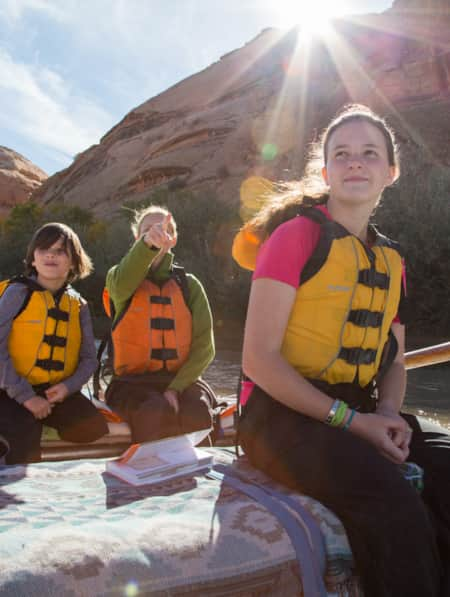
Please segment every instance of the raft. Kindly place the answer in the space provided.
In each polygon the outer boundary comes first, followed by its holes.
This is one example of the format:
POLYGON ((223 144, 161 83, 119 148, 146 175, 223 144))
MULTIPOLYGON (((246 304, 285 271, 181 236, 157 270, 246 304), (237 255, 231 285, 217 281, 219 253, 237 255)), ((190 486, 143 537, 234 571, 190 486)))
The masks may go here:
MULTIPOLYGON (((43 439, 44 462, 20 466, 0 466, 0 596, 5 597, 43 597, 151 596, 272 597, 301 596, 357 597, 362 595, 345 529, 335 515, 316 500, 293 492, 276 484, 263 474, 251 467, 243 455, 238 458, 231 447, 212 447, 213 471, 179 478, 152 485, 133 486, 105 473, 107 458, 122 453, 131 442, 126 424, 111 422, 109 435, 89 445, 73 445, 50 436, 43 439), (321 581, 311 590, 312 570, 321 581)), ((439 360, 450 360, 450 344, 439 346, 439 360)), ((432 364, 432 358, 427 355, 425 364, 432 364)))

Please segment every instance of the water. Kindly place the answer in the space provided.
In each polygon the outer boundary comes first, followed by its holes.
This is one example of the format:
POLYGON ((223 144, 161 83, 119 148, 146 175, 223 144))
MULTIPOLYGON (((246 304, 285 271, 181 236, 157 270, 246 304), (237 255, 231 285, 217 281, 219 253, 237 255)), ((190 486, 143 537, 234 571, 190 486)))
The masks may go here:
MULTIPOLYGON (((431 419, 450 429, 450 362, 442 365, 436 365, 412 370, 408 372, 408 382, 407 395, 404 406, 405 411, 431 419)), ((240 353, 232 351, 221 351, 216 359, 209 368, 204 377, 211 385, 219 396, 230 402, 234 402, 240 369, 240 353)))

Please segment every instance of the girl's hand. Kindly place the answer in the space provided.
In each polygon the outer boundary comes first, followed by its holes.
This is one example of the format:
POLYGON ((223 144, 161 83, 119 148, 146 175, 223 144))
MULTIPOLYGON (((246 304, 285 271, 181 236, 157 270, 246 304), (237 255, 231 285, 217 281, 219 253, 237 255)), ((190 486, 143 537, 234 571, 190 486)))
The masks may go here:
POLYGON ((168 213, 162 221, 154 224, 147 230, 143 237, 144 242, 150 247, 155 247, 159 249, 161 253, 166 253, 177 244, 177 235, 170 231, 169 228, 172 216, 168 213))
POLYGON ((68 390, 64 383, 59 383, 47 389, 45 392, 47 399, 50 404, 54 404, 59 402, 63 402, 68 395, 68 390))
POLYGON ((31 398, 27 400, 22 405, 33 414, 35 418, 39 420, 44 419, 51 413, 52 407, 48 400, 36 395, 31 398))
POLYGON ((401 416, 393 417, 375 413, 368 414, 356 413, 353 421, 350 427, 350 431, 373 444, 383 456, 397 464, 405 462, 409 454, 408 442, 402 439, 406 437, 408 425, 401 416))
POLYGON ((399 422, 401 429, 394 434, 392 438, 395 444, 399 447, 403 449, 408 448, 411 441, 412 435, 412 429, 408 424, 400 415, 400 414, 391 408, 385 407, 381 404, 380 404, 376 411, 376 413, 381 415, 392 419, 399 422))
POLYGON ((163 394, 166 399, 174 410, 177 415, 179 411, 178 393, 174 390, 167 389, 163 394))

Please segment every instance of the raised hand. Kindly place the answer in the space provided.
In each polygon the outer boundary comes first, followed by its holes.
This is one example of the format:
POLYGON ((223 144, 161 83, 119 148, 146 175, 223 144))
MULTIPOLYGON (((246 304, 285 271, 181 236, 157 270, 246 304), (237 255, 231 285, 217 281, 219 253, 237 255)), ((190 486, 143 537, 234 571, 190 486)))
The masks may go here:
POLYGON ((156 247, 163 253, 167 253, 170 249, 174 247, 177 241, 177 236, 170 225, 172 217, 171 214, 167 214, 158 222, 151 225, 143 236, 143 241, 150 247, 156 247))

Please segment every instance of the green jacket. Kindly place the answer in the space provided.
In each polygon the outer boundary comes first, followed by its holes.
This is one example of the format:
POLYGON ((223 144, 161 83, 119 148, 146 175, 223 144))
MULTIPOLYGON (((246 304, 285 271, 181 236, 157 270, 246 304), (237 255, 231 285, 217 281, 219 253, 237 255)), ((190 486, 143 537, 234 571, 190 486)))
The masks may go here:
MULTIPOLYGON (((192 340, 191 351, 188 359, 177 372, 168 388, 181 392, 198 379, 214 358, 215 352, 211 309, 203 286, 195 276, 187 273, 189 292, 188 306, 192 314, 192 340)), ((131 297, 144 279, 148 277, 157 282, 164 281, 169 277, 174 257, 172 253, 167 253, 156 271, 150 273, 149 269, 153 261, 157 256, 159 251, 148 248, 143 240, 139 238, 120 262, 109 270, 106 280, 106 287, 114 306, 115 314, 114 322, 122 312, 131 297)))

